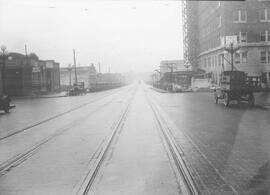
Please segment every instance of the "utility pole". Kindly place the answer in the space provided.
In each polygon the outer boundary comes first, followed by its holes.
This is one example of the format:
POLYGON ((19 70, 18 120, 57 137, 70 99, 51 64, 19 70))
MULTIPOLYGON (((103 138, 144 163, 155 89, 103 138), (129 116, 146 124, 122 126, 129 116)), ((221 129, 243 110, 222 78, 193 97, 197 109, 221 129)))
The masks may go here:
POLYGON ((1 55, 3 64, 2 71, 2 82, 3 90, 3 94, 6 94, 6 90, 5 77, 5 73, 6 59, 7 55, 6 57, 6 48, 5 46, 1 46, 2 53, 1 55))
POLYGON ((99 69, 99 73, 101 73, 101 69, 100 62, 98 63, 99 69))
POLYGON ((27 45, 25 43, 25 56, 27 57, 28 56, 27 49, 27 45))
POLYGON ((71 88, 71 75, 72 67, 70 63, 68 67, 69 75, 69 91, 71 88))
POLYGON ((77 79, 77 75, 76 62, 75 49, 73 49, 74 65, 75 75, 75 85, 77 85, 78 80, 77 79))
POLYGON ((234 61, 233 57, 234 51, 233 47, 233 43, 230 44, 231 58, 231 66, 232 72, 234 70, 234 66, 233 65, 234 61))

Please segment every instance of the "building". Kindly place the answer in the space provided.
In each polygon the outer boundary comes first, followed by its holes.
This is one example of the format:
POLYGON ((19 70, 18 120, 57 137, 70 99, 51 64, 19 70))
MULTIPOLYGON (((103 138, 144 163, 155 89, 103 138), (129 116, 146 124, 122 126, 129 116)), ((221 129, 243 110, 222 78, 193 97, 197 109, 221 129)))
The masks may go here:
POLYGON ((187 69, 184 65, 184 60, 165 60, 160 62, 160 72, 162 75, 167 72, 186 71, 187 69))
MULTIPOLYGON (((13 96, 28 95, 44 93, 59 91, 60 89, 60 82, 59 63, 54 62, 53 60, 45 61, 40 60, 36 54, 29 54, 28 56, 18 53, 9 53, 9 58, 5 62, 5 83, 6 93, 13 96)), ((0 88, 2 93, 3 85, 1 76, 0 82, 0 88)), ((1 75, 2 77, 3 70, 1 67, 1 75)), ((1 65, 2 68, 2 62, 1 65)))
MULTIPOLYGON (((59 69, 61 70, 60 71, 61 85, 63 89, 66 89, 70 86, 68 85, 72 85, 76 82, 75 79, 75 72, 74 67, 63 67, 59 69)), ((80 82, 84 82, 86 88, 90 87, 89 86, 88 78, 91 70, 90 71, 90 66, 78 66, 80 67, 76 67, 77 77, 77 81, 80 82)))
POLYGON ((98 91, 110 89, 123 86, 126 83, 125 76, 119 73, 98 73, 96 70, 95 66, 92 64, 89 69, 88 82, 88 87, 90 90, 91 91, 98 91))
POLYGON ((234 47, 238 48, 237 52, 234 52, 233 59, 234 69, 244 71, 250 75, 256 75, 263 76, 264 79, 262 79, 267 87, 270 83, 270 0, 248 0, 244 1, 200 1, 196 3, 192 2, 193 6, 193 11, 197 18, 197 22, 196 24, 198 41, 197 46, 198 50, 196 54, 199 68, 205 70, 211 77, 214 83, 219 83, 219 74, 224 70, 232 70, 231 61, 232 59, 230 54, 225 50, 226 46, 225 37, 234 36, 236 40, 234 47))

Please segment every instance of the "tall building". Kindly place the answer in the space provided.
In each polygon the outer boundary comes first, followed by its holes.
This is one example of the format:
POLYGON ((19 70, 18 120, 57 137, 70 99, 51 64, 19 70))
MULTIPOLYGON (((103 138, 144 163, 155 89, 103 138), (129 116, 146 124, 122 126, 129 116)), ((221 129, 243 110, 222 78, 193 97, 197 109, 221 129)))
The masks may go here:
POLYGON ((259 75, 263 77, 263 82, 266 87, 270 85, 270 0, 247 0, 245 1, 203 1, 197 2, 196 6, 193 6, 193 12, 197 12, 197 25, 196 23, 198 41, 197 48, 198 46, 197 59, 199 68, 205 70, 212 78, 214 82, 219 82, 219 74, 224 70, 232 70, 231 61, 233 59, 234 69, 244 71, 250 75, 259 75), (238 48, 231 59, 231 54, 225 50, 226 45, 224 39, 228 36, 233 36, 237 39, 233 46, 238 48))

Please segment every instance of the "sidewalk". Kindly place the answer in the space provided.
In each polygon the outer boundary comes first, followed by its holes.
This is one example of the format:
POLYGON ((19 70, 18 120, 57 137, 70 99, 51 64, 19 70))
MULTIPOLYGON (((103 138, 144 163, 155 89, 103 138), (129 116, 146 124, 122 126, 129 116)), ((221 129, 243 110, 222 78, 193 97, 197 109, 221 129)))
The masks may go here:
POLYGON ((51 93, 42 95, 36 95, 36 94, 25 96, 17 96, 11 98, 13 99, 28 99, 43 98, 53 98, 66 97, 68 96, 66 91, 62 91, 62 92, 55 93, 51 93))
POLYGON ((168 91, 161 89, 150 86, 151 89, 161 93, 170 93, 168 91))

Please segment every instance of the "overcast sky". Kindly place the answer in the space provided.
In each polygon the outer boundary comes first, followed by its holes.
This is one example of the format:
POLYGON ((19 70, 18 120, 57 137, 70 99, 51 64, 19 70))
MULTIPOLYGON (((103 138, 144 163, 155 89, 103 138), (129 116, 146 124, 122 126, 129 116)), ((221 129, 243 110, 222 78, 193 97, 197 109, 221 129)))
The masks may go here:
POLYGON ((53 59, 59 62, 62 67, 66 66, 73 63, 72 49, 75 48, 77 55, 77 64, 84 65, 101 63, 102 71, 107 72, 110 64, 112 72, 139 71, 151 71, 159 66, 160 60, 183 59, 182 38, 181 1, 107 1, 57 0, 44 2, 35 0, 0 0, 0 45, 5 45, 10 52, 17 52, 24 53, 24 45, 27 44, 29 54, 34 51, 42 60, 53 59))

